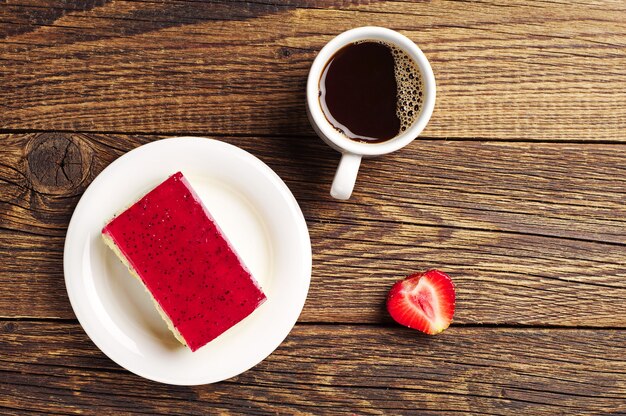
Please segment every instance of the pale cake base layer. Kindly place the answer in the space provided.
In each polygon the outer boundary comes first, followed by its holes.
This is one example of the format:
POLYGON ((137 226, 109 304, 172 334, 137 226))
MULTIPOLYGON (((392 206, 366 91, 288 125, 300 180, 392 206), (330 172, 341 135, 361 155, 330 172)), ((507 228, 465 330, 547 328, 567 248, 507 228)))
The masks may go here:
POLYGON ((127 268, 131 275, 135 277, 150 296, 157 310, 167 325, 169 329, 174 335, 179 342, 186 346, 187 345, 183 337, 175 327, 167 315, 162 309, 159 304, 145 285, 140 277, 134 269, 109 235, 102 233, 102 237, 105 243, 117 256, 127 268))

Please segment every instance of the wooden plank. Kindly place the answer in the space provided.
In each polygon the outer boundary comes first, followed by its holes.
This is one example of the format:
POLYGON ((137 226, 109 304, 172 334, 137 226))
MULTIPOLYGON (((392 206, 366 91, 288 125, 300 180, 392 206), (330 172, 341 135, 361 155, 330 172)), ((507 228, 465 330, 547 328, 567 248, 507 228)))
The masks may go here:
POLYGON ((423 336, 414 331, 397 327, 314 325, 297 325, 283 344, 266 360, 248 372, 222 383, 193 387, 169 386, 147 381, 118 367, 95 348, 77 324, 41 323, 13 321, 0 323, 0 337, 2 348, 0 376, 0 406, 17 414, 26 410, 76 414, 134 413, 191 415, 211 413, 264 414, 444 414, 466 413, 492 415, 530 414, 536 415, 608 413, 618 414, 626 411, 626 363, 624 351, 626 330, 451 328, 436 337, 423 336))
MULTIPOLYGON (((308 221, 313 247, 314 265, 311 289, 301 322, 389 322, 382 305, 391 283, 407 274, 435 266, 451 273, 457 285, 458 301, 456 323, 523 324, 614 327, 626 327, 626 232, 622 145, 495 143, 421 141, 394 155, 365 161, 354 198, 344 203, 331 200, 328 190, 337 156, 316 138, 221 138, 259 156, 283 177, 298 199, 308 221)), ((4 260, 0 266, 0 284, 9 290, 0 291, 0 314, 5 317, 73 318, 63 283, 62 254, 66 226, 83 190, 104 166, 129 149, 155 139, 151 137, 57 134, 4 135, 0 159, 0 252, 4 260)))
POLYGON ((438 102, 424 137, 545 140, 625 141, 626 117, 626 3, 618 0, 593 3, 577 2, 566 5, 557 1, 410 2, 310 1, 219 2, 173 1, 169 2, 21 0, 18 6, 6 2, 0 9, 0 129, 26 129, 137 132, 249 134, 313 134, 304 112, 304 88, 307 71, 317 51, 338 32, 362 25, 378 25, 400 30, 418 43, 430 59, 438 81, 438 102))

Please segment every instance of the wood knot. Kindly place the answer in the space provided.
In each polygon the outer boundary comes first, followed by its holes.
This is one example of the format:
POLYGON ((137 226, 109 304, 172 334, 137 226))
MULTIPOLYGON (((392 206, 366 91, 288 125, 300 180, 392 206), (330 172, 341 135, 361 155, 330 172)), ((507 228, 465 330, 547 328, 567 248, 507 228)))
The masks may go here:
POLYGON ((16 324, 10 322, 5 324, 4 325, 2 328, 2 333, 8 334, 13 333, 15 332, 17 328, 16 324))
POLYGON ((83 138, 77 134, 49 133, 42 133, 32 138, 27 148, 28 176, 32 184, 32 188, 38 192, 46 194, 66 194, 70 191, 77 189, 83 183, 89 172, 92 160, 92 151, 83 138))
POLYGON ((282 57, 288 58, 289 57, 292 55, 292 51, 287 47, 281 47, 279 50, 279 55, 282 57))

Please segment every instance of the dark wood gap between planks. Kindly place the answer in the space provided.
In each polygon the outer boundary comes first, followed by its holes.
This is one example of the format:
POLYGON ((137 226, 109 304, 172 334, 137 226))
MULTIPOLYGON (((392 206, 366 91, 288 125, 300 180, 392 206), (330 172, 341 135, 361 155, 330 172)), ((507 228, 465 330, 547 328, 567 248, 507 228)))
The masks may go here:
POLYGON ((4 405, 0 405, 0 409, 4 409, 8 411, 15 411, 15 413, 5 413, 6 416, 10 416, 14 415, 21 416, 25 414, 49 415, 53 415, 64 416, 67 414, 63 413, 47 411, 41 411, 29 409, 27 410, 17 407, 12 407, 4 405))
MULTIPOLYGON (((491 323, 454 323, 450 326, 460 328, 492 329, 521 330, 531 329, 554 330, 608 330, 621 331, 626 330, 626 326, 602 326, 580 325, 557 325, 515 324, 505 323, 501 324, 491 323)), ((298 321, 295 325, 302 326, 330 326, 347 325, 357 327, 404 328, 390 321, 384 322, 345 322, 335 321, 331 322, 325 321, 298 321)), ((0 323, 9 324, 15 322, 62 324, 79 324, 78 319, 70 318, 54 318, 20 317, 0 316, 0 323)))
MULTIPOLYGON (((142 136, 154 136, 160 139, 191 136, 196 137, 221 138, 316 138, 317 136, 312 133, 305 134, 299 133, 290 134, 286 133, 280 134, 256 133, 229 133, 202 131, 203 130, 191 131, 163 132, 164 131, 122 131, 112 130, 112 131, 61 129, 38 129, 0 128, 0 134, 26 134, 49 133, 82 134, 142 136)), ((484 137, 453 137, 447 138, 424 136, 419 136, 415 141, 424 140, 439 142, 484 142, 505 143, 552 144, 582 144, 626 146, 626 142, 618 140, 596 140, 574 139, 536 140, 519 138, 503 139, 484 137)))

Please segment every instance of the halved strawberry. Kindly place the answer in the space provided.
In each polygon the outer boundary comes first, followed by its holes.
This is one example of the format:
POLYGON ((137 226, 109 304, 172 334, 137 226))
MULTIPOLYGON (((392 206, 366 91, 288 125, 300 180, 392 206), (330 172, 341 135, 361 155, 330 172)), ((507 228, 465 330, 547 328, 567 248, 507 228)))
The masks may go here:
POLYGON ((417 273, 395 283, 388 294, 387 309, 394 320, 403 325, 433 335, 441 332, 449 326, 453 318, 455 307, 455 290, 451 279, 443 272, 436 270, 429 270, 423 273, 417 273))

